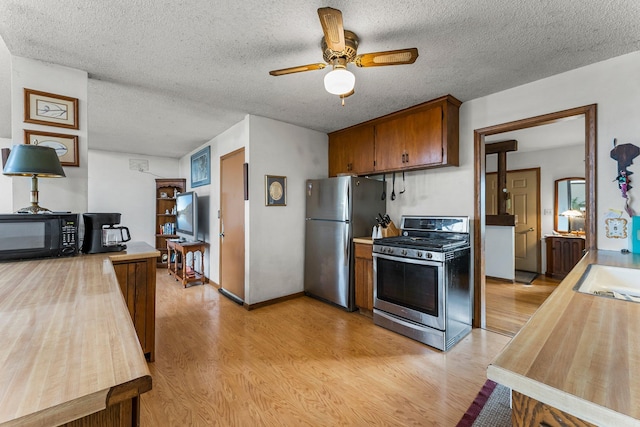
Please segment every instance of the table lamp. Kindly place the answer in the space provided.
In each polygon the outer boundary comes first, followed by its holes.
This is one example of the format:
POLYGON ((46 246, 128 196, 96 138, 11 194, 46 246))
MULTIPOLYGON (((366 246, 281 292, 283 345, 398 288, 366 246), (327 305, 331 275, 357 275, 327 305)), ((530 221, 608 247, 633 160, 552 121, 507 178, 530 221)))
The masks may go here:
POLYGON ((17 213, 47 213, 51 210, 38 206, 38 177, 65 177, 65 174, 55 150, 49 147, 34 145, 19 144, 12 147, 12 148, 3 170, 3 174, 9 176, 31 176, 31 206, 20 209, 17 213))
POLYGON ((574 218, 578 218, 583 217, 583 212, 574 209, 570 209, 560 213, 561 216, 568 217, 569 223, 569 232, 570 232, 574 231, 572 222, 574 218))

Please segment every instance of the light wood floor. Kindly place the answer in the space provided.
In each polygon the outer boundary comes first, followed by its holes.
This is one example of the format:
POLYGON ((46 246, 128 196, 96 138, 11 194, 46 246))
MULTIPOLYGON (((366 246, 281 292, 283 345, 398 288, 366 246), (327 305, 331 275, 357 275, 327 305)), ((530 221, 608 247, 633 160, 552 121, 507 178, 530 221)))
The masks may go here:
POLYGON ((516 334, 557 286, 561 281, 540 275, 529 285, 524 285, 520 283, 507 283, 486 278, 486 326, 488 330, 504 334, 511 337, 516 334))
POLYGON ((211 285, 198 285, 186 289, 158 269, 156 327, 156 362, 149 364, 153 379, 153 389, 141 397, 142 426, 309 426, 364 425, 405 426, 451 426, 457 423, 473 400, 486 379, 486 367, 511 338, 477 328, 446 354, 412 340, 374 325, 371 319, 356 313, 349 313, 306 296, 254 310, 249 312, 224 297, 211 285))

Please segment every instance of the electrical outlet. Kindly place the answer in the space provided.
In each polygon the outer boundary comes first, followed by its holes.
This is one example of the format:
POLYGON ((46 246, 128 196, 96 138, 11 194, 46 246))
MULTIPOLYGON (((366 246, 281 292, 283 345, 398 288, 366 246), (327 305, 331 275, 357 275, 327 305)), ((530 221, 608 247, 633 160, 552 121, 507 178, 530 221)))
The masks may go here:
POLYGON ((551 215, 553 214, 553 210, 551 209, 544 209, 544 215, 551 215))

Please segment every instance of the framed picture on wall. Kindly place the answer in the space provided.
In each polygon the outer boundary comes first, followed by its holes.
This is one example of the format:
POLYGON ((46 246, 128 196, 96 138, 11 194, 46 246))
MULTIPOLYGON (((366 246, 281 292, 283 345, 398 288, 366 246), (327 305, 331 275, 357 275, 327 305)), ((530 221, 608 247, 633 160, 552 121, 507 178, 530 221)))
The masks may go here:
POLYGON ((78 136, 29 130, 25 130, 24 132, 26 144, 37 145, 53 148, 56 152, 62 166, 68 166, 79 167, 78 136))
POLYGON ((210 184, 210 147, 209 145, 191 156, 191 187, 197 187, 210 184))
POLYGON ((265 202, 266 206, 286 206, 286 176, 279 176, 265 175, 265 202))
POLYGON ((24 122, 29 123, 75 129, 79 129, 78 112, 78 99, 70 97, 24 88, 24 122))

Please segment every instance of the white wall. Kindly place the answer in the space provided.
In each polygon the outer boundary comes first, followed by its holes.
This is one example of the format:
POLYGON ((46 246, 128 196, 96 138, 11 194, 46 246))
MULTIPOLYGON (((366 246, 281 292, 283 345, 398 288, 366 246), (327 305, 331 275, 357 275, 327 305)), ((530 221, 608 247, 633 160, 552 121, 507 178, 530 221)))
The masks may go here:
POLYGON ((214 282, 219 283, 219 222, 217 216, 220 206, 220 157, 241 148, 245 147, 245 160, 249 165, 249 200, 245 202, 245 303, 253 304, 303 291, 304 241, 304 212, 305 208, 304 183, 305 179, 326 177, 328 168, 328 139, 326 134, 258 116, 248 115, 240 122, 209 142, 180 159, 180 173, 190 185, 190 156, 207 145, 211 145, 211 185, 195 188, 199 195, 210 195, 210 214, 209 223, 210 235, 208 259, 208 277, 214 282), (264 180, 266 174, 287 176, 287 207, 265 207, 264 180))
MULTIPOLYGON (((87 72, 30 59, 12 56, 11 108, 12 112, 12 139, 14 144, 24 143, 24 129, 35 130, 79 136, 79 167, 64 167, 66 178, 47 179, 43 178, 38 180, 40 205, 55 211, 86 212, 88 188, 87 175, 88 170, 87 161, 88 156, 87 85, 88 76, 87 72), (79 130, 33 124, 24 122, 24 88, 31 89, 78 98, 79 130)), ((30 205, 30 179, 22 177, 13 177, 12 181, 13 189, 13 211, 30 205)))
MULTIPOLYGON (((13 199, 12 178, 4 175, 0 174, 0 213, 9 213, 13 212, 13 199)), ((12 144, 11 139, 4 138, 0 138, 0 149, 5 148, 11 148, 12 144)))
MULTIPOLYGON (((179 162, 179 176, 186 179, 188 190, 194 190, 200 196, 209 195, 209 240, 205 240, 209 245, 204 257, 208 260, 204 267, 205 275, 215 283, 220 284, 219 271, 219 221, 217 215, 220 205, 220 157, 249 145, 249 123, 247 118, 233 126, 207 143, 189 153, 181 158, 179 162), (208 145, 211 145, 211 184, 194 188, 191 187, 190 166, 190 156, 208 145)), ((248 228, 249 220, 249 204, 248 200, 245 204, 245 227, 248 228)), ((245 280, 248 276, 249 251, 246 255, 245 280)), ((249 234, 245 233, 245 247, 249 249, 249 234)), ((245 152, 245 161, 247 161, 247 152, 245 152)))
MULTIPOLYGON (((407 193, 400 195, 396 201, 388 203, 388 208, 394 220, 402 214, 449 214, 473 216, 474 192, 473 159, 474 152, 473 131, 480 128, 586 105, 598 103, 597 134, 598 139, 597 160, 597 244, 599 249, 619 250, 627 246, 627 241, 605 238, 604 216, 609 208, 622 209, 623 201, 614 179, 617 175, 617 165, 609 156, 613 139, 617 138, 619 143, 632 143, 640 147, 640 137, 637 124, 640 113, 640 85, 637 78, 640 73, 640 52, 635 52, 481 98, 463 103, 460 110, 460 166, 407 173, 407 193)), ((640 197, 634 197, 640 189, 636 187, 629 192, 634 199, 633 207, 640 211, 640 197)), ((629 169, 637 174, 639 158, 629 169)))
POLYGON ((121 212, 121 225, 128 227, 133 241, 143 241, 155 248, 155 211, 156 207, 155 190, 155 178, 172 178, 179 177, 179 163, 178 159, 94 150, 88 150, 88 207, 87 212, 121 212), (140 159, 149 161, 149 170, 145 173, 129 169, 129 159, 140 159))
POLYGON ((250 119, 250 154, 249 158, 250 182, 250 221, 248 229, 250 234, 250 278, 247 291, 249 303, 256 303, 303 291, 304 264, 305 216, 305 179, 327 178, 328 164, 328 136, 323 133, 265 118, 251 115, 250 119), (265 175, 287 176, 286 207, 265 207, 265 175))

